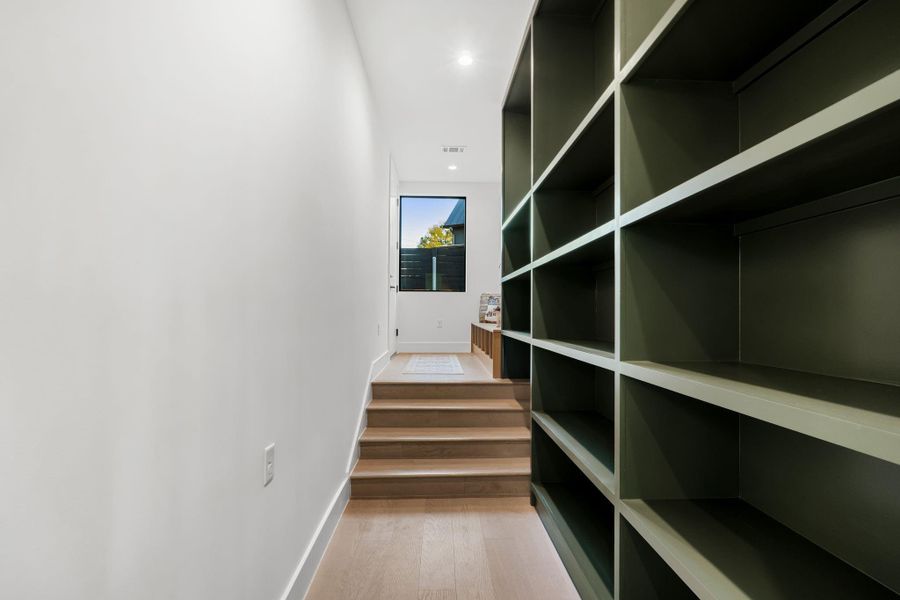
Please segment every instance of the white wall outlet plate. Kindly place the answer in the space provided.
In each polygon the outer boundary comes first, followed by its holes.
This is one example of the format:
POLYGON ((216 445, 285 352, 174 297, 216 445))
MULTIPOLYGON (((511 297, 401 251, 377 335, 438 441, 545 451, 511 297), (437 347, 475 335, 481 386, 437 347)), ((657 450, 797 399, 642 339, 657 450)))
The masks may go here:
POLYGON ((272 481, 274 477, 275 444, 273 443, 265 448, 264 479, 264 487, 269 485, 272 481))
POLYGON ((437 328, 443 328, 443 321, 444 320, 441 319, 437 320, 437 328))

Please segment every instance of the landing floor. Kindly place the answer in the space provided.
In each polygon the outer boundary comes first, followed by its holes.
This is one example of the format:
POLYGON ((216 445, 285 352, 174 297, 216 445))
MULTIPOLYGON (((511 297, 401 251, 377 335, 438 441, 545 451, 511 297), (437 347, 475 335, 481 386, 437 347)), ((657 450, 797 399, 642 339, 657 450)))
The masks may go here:
MULTIPOLYGON (((495 380, 485 366, 473 353, 461 353, 455 354, 459 360, 464 372, 462 375, 425 374, 412 374, 402 373, 407 363, 414 354, 400 353, 393 356, 383 371, 375 378, 375 382, 416 382, 437 383, 470 382, 501 382, 509 380, 495 380)), ((446 356, 446 354, 423 354, 427 356, 446 356)))
POLYGON ((578 600, 578 596, 536 513, 526 498, 484 498, 480 499, 423 499, 351 500, 341 520, 312 584, 307 600, 475 600, 578 600))

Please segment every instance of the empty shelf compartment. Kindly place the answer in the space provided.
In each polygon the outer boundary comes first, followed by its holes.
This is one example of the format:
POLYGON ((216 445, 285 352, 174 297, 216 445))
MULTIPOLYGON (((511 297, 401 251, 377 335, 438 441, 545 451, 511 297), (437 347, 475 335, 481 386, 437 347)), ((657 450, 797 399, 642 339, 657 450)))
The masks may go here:
POLYGON ((895 540, 900 523, 900 506, 884 499, 897 497, 900 490, 899 466, 623 376, 621 387, 621 493, 624 516, 700 598, 892 598, 900 588, 900 551, 895 540))

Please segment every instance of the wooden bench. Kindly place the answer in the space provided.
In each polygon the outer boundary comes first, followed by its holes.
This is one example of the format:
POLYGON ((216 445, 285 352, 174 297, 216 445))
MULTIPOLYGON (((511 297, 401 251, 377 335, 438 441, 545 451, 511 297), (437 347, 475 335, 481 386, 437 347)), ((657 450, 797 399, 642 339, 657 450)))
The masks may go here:
POLYGON ((497 324, 487 323, 479 323, 473 322, 471 325, 471 352, 477 357, 482 360, 488 370, 494 378, 502 378, 501 357, 501 329, 497 324))

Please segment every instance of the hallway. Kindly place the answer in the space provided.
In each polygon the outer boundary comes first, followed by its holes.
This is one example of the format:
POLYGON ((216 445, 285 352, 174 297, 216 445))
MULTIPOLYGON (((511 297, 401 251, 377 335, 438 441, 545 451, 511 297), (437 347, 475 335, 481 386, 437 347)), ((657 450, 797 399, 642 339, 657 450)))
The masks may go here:
POLYGON ((525 498, 481 498, 477 499, 430 499, 350 500, 311 586, 307 600, 406 600, 529 600, 577 600, 578 596, 534 509, 525 498))

